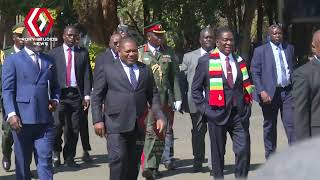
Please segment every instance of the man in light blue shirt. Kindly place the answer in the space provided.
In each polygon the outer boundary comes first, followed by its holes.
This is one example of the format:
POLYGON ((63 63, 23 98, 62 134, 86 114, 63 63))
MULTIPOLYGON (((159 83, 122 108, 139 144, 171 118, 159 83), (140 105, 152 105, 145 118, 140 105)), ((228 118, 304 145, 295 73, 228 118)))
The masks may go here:
POLYGON ((264 118, 264 125, 263 123, 264 133, 265 156, 267 160, 271 154, 276 151, 277 143, 277 121, 278 111, 280 110, 283 123, 289 144, 293 143, 295 139, 293 120, 292 114, 293 114, 292 98, 291 93, 292 88, 291 81, 291 77, 295 60, 294 49, 292 45, 283 42, 283 31, 279 25, 273 25, 269 27, 268 33, 270 37, 270 42, 263 45, 255 49, 252 61, 251 67, 252 79, 256 89, 254 98, 261 106, 264 118))

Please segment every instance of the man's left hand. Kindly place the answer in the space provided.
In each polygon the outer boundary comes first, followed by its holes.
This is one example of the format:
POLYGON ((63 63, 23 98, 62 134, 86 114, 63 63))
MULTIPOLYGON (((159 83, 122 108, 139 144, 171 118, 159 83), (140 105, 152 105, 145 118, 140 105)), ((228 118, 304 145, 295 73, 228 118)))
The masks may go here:
POLYGON ((164 130, 166 126, 165 121, 162 119, 158 119, 156 122, 156 127, 159 132, 159 133, 163 133, 164 130))
POLYGON ((84 99, 82 104, 84 108, 84 112, 85 111, 89 108, 90 104, 90 100, 88 99, 84 99))
POLYGON ((58 103, 56 100, 49 100, 49 103, 48 108, 50 112, 54 112, 56 110, 58 103))

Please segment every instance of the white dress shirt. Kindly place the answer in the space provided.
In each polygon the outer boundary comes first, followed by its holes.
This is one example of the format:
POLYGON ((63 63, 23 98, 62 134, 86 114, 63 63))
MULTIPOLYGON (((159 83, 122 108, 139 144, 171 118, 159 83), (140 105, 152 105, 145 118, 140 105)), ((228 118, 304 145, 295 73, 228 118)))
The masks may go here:
MULTIPOLYGON (((235 83, 237 76, 237 70, 234 58, 233 58, 232 54, 230 54, 228 55, 229 59, 229 62, 231 66, 233 78, 233 82, 235 83)), ((225 55, 221 52, 219 50, 219 53, 221 61, 223 71, 226 78, 227 78, 227 74, 226 59, 226 55, 225 55)))
POLYGON ((77 87, 77 84, 75 72, 75 68, 74 53, 74 46, 72 47, 70 47, 65 44, 63 44, 64 54, 65 55, 66 67, 67 69, 68 61, 68 49, 71 48, 72 60, 71 73, 70 86, 73 87, 77 87))
POLYGON ((282 75, 280 59, 278 50, 281 49, 281 52, 283 59, 286 72, 287 83, 288 81, 289 83, 290 73, 289 75, 289 70, 287 60, 283 49, 281 44, 278 46, 277 47, 274 43, 270 42, 272 49, 275 60, 276 65, 277 77, 277 86, 282 86, 282 75))
POLYGON ((20 52, 18 51, 22 51, 14 45, 14 47, 13 45, 15 53, 20 52))
POLYGON ((202 56, 208 53, 208 52, 201 47, 200 50, 200 56, 202 56))
MULTIPOLYGON (((124 63, 120 60, 121 63, 127 76, 130 83, 131 83, 130 76, 130 67, 124 63)), ((133 67, 133 71, 134 71, 137 82, 138 82, 139 76, 139 69, 136 63, 135 65, 134 63, 133 67)))
POLYGON ((37 54, 28 48, 26 47, 24 47, 24 49, 31 58, 31 59, 34 61, 32 62, 36 64, 36 62, 37 64, 36 59, 37 61, 36 56, 38 56, 38 62, 41 70, 41 60, 38 54, 37 54))
POLYGON ((148 42, 148 47, 150 51, 151 51, 154 56, 156 52, 159 52, 160 48, 161 47, 154 48, 156 47, 154 47, 149 43, 148 42))

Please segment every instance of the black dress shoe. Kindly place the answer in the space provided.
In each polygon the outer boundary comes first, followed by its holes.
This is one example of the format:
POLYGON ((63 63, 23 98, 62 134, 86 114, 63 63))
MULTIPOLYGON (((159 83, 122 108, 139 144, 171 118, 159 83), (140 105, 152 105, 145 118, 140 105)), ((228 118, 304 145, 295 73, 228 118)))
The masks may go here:
POLYGON ((87 152, 89 151, 84 151, 83 154, 82 159, 83 161, 89 163, 87 162, 92 162, 92 159, 89 153, 87 152))
POLYGON ((142 173, 142 177, 143 177, 147 180, 154 180, 155 179, 154 175, 153 170, 149 169, 144 169, 144 171, 142 173))
POLYGON ((197 166, 193 166, 193 171, 194 173, 203 172, 203 168, 202 165, 195 165, 197 166))
POLYGON ((80 165, 78 164, 73 160, 65 160, 65 167, 76 168, 80 168, 80 165))
POLYGON ((11 166, 11 162, 9 158, 7 158, 4 156, 3 155, 2 164, 3 168, 5 171, 9 171, 11 166))
POLYGON ((153 173, 153 177, 158 178, 164 177, 163 176, 163 175, 160 171, 156 170, 154 170, 153 173))
POLYGON ((53 162, 53 165, 55 168, 60 166, 61 165, 60 154, 59 152, 54 151, 53 154, 52 158, 53 162))
POLYGON ((172 161, 168 163, 163 163, 166 169, 169 170, 175 170, 176 168, 176 166, 174 162, 172 161))

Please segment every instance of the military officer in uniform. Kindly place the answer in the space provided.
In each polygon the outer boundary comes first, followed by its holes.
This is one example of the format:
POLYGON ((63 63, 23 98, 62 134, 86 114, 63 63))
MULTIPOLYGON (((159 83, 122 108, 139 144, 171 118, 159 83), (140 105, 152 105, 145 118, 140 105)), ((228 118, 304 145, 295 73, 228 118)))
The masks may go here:
POLYGON ((144 164, 142 176, 149 180, 150 179, 154 179, 160 163, 161 158, 162 156, 162 162, 168 170, 174 169, 173 158, 173 132, 172 128, 174 115, 174 110, 180 111, 181 105, 181 94, 178 79, 176 75, 178 69, 176 57, 173 51, 170 47, 164 45, 164 32, 160 23, 154 23, 144 28, 144 31, 147 38, 148 42, 139 48, 139 60, 147 65, 152 69, 156 84, 159 91, 163 111, 167 120, 167 127, 166 136, 162 137, 155 129, 155 127, 152 113, 149 112, 146 119, 146 134, 144 148, 144 164))
MULTIPOLYGON (((2 165, 5 171, 9 171, 11 166, 11 155, 12 151, 13 139, 10 127, 5 121, 3 121, 2 126, 3 135, 2 138, 2 152, 3 154, 2 165)), ((1 58, 1 66, 3 63, 5 58, 11 55, 20 51, 24 46, 24 41, 21 39, 24 28, 20 23, 12 28, 12 33, 13 33, 12 37, 15 44, 11 47, 3 50, 3 55, 1 58)), ((5 111, 4 108, 2 110, 3 120, 4 118, 5 111)), ((2 98, 1 96, 1 103, 3 106, 2 98)))

